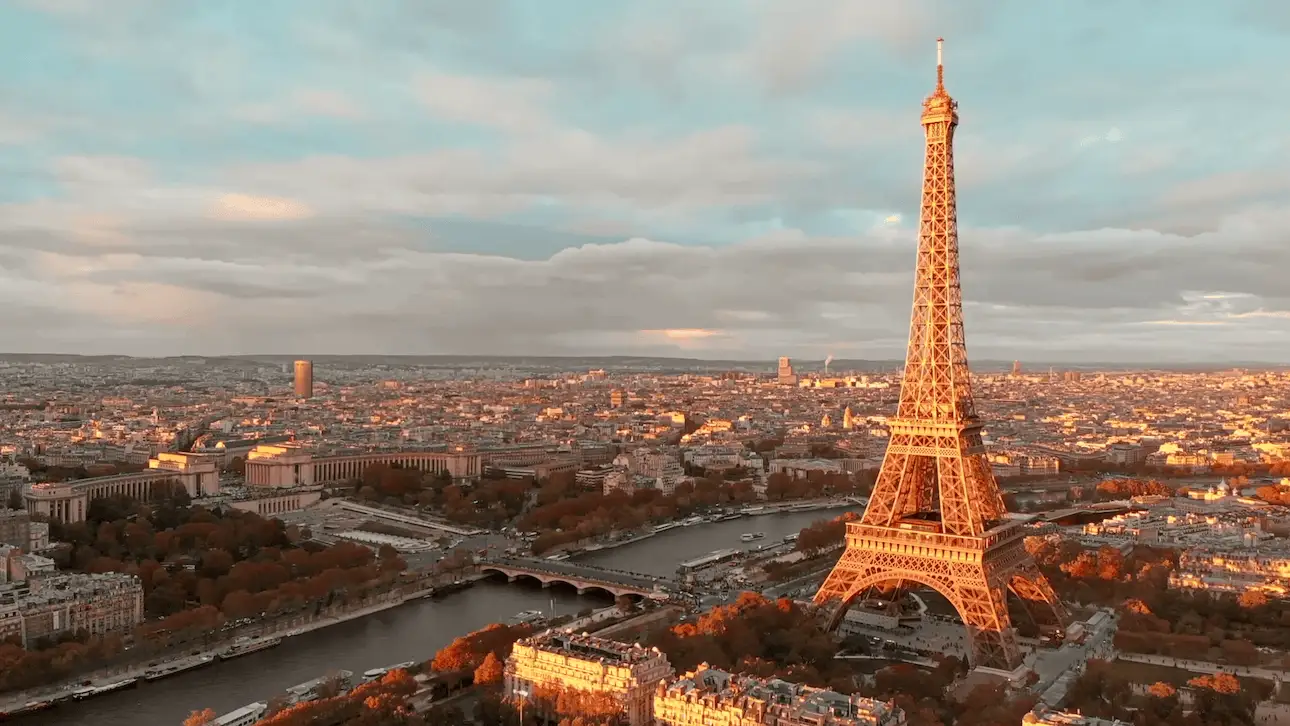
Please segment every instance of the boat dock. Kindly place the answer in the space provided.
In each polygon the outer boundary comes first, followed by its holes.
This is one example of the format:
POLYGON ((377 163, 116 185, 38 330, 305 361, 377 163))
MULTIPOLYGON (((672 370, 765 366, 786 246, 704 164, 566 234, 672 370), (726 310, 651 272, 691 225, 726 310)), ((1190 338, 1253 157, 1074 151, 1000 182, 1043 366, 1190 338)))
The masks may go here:
POLYGON ((691 571, 714 565, 740 555, 744 551, 737 549, 720 549, 703 556, 680 563, 678 567, 679 571, 691 571))

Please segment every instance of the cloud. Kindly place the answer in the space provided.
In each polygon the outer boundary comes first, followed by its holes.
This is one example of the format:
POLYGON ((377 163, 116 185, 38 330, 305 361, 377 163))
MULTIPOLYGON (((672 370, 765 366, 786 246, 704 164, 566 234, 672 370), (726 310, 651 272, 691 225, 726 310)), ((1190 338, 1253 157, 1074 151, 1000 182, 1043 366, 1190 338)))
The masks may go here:
POLYGON ((699 340, 720 335, 720 331, 701 329, 687 328, 683 329, 651 330, 640 331, 648 335, 658 335, 671 340, 683 341, 694 340, 699 340))
POLYGON ((816 141, 827 147, 837 149, 864 149, 889 143, 894 139, 912 140, 921 139, 922 133, 916 114, 910 111, 872 110, 862 111, 831 109, 818 109, 809 116, 806 123, 816 141))
POLYGON ((305 219, 314 215, 314 211, 306 204, 291 199, 230 193, 222 195, 215 201, 210 213, 213 218, 228 221, 281 221, 305 219))
POLYGON ((1109 144, 1116 144, 1120 142, 1124 139, 1124 133, 1118 128, 1114 127, 1103 134, 1099 135, 1087 136, 1081 139, 1079 143, 1081 147, 1089 147, 1104 143, 1109 144))
POLYGON ((286 163, 246 164, 226 170, 228 183, 272 189, 330 213, 381 212, 430 216, 450 214, 486 217, 558 204, 574 209, 599 209, 618 216, 627 211, 665 216, 685 210, 752 205, 771 201, 783 186, 813 173, 812 163, 783 158, 761 158, 756 154, 754 133, 746 127, 726 126, 676 138, 603 138, 579 131, 562 131, 531 138, 520 137, 492 152, 453 149, 412 156, 363 159, 322 155, 286 163))
POLYGON ((234 119, 260 124, 282 124, 298 122, 305 118, 326 118, 346 120, 357 120, 365 118, 365 114, 355 101, 346 94, 335 90, 309 89, 297 89, 281 100, 240 105, 232 109, 231 114, 234 119))
POLYGON ((457 123, 478 125, 511 131, 523 131, 544 125, 548 120, 544 106, 552 92, 551 83, 541 79, 507 78, 487 78, 432 72, 426 72, 416 80, 417 95, 422 104, 437 118, 457 123))
MULTIPOLYGON (((129 230, 130 250, 80 246, 36 254, 37 239, 7 239, 0 248, 0 303, 44 306, 50 320, 72 312, 93 320, 100 332, 87 331, 81 350, 145 353, 305 351, 346 353, 663 354, 770 359, 776 355, 899 358, 904 350, 914 250, 910 233, 833 237, 779 234, 717 247, 672 244, 637 238, 616 243, 580 245, 541 259, 428 251, 420 234, 407 229, 354 226, 315 217, 288 226, 204 227, 129 230), (188 335, 218 329, 217 338, 177 338, 184 320, 193 321, 188 335)), ((972 358, 1145 361, 1284 359, 1290 352, 1285 322, 1290 296, 1278 273, 1288 260, 1284 248, 1231 226, 1195 239, 1115 229, 1047 236, 1012 229, 962 227, 965 305, 972 358), (1269 254, 1270 266, 1248 262, 1269 254)), ((34 350, 66 349, 65 339, 42 331, 42 315, 6 318, 2 332, 34 350)), ((1260 218, 1260 229, 1278 229, 1290 219, 1285 213, 1260 218)))
POLYGON ((920 39, 925 42, 936 35, 929 29, 938 3, 916 0, 895 3, 878 0, 800 0, 790 5, 770 0, 761 0, 756 6, 760 24, 752 51, 754 64, 771 87, 780 90, 797 87, 823 68, 840 49, 853 42, 863 40, 903 48, 920 39))

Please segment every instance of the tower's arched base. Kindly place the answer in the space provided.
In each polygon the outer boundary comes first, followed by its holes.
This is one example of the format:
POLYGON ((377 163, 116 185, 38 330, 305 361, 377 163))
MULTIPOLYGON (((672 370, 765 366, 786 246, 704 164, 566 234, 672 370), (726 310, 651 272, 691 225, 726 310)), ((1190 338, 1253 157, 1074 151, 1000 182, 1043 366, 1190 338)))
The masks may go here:
POLYGON ((816 604, 826 609, 826 628, 834 630, 854 601, 874 586, 893 581, 917 582, 942 594, 958 612, 968 632, 972 665, 1011 671, 1020 665, 1021 657, 1007 607, 1008 590, 1016 594, 1041 630, 1055 631, 1061 628, 1066 615, 1045 577, 1039 571, 1024 548, 1024 530, 1012 522, 982 537, 956 537, 852 523, 848 524, 848 547, 814 598, 816 604))

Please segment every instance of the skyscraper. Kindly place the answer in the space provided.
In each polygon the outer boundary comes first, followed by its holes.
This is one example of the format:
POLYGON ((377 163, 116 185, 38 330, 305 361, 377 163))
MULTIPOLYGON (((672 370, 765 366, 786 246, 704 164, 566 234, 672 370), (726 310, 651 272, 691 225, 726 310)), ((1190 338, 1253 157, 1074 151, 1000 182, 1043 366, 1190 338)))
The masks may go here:
POLYGON ((778 362, 777 379, 779 384, 792 386, 798 384, 798 378, 795 374, 789 357, 781 357, 778 362))
POLYGON ((307 399, 313 397, 313 373, 312 362, 308 360, 297 360, 294 364, 294 393, 297 398, 303 398, 307 399))

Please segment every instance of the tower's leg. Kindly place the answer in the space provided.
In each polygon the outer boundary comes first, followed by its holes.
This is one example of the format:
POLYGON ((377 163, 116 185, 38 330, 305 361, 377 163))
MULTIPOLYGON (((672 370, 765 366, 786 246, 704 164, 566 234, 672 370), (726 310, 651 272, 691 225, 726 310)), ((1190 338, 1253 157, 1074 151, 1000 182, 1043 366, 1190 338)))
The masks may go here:
POLYGON ((831 631, 836 628, 855 594, 854 585, 871 572, 871 559, 866 552, 855 550, 848 548, 843 553, 813 598, 815 605, 827 608, 827 629, 831 631))
POLYGON ((969 635, 972 652, 972 665, 1011 670, 1021 664, 1021 657, 1008 613, 1006 599, 1007 589, 1005 585, 993 581, 982 568, 964 564, 954 566, 953 584, 959 596, 960 605, 959 611, 969 635))
POLYGON ((1067 620, 1067 613, 1047 580, 1035 565, 1028 564, 1020 567, 1011 577, 1009 585, 1028 614, 1043 634, 1060 635, 1067 620))
POLYGON ((996 581, 980 564, 954 563, 948 567, 942 562, 861 550, 846 550, 815 596, 815 603, 825 609, 825 626, 830 630, 836 628, 853 601, 874 585, 896 581, 916 582, 928 586, 940 593, 956 608, 966 627, 971 648, 970 658, 973 665, 1010 670, 1020 665, 1021 657, 1007 611, 1006 585, 996 581))

